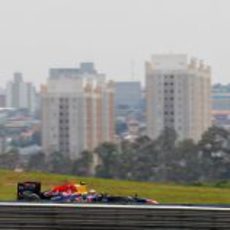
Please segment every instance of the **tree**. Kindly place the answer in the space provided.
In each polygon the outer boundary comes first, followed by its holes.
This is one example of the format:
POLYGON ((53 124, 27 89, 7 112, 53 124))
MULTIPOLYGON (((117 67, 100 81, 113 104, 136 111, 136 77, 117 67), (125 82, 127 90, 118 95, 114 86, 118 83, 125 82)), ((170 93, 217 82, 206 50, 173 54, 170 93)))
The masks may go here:
POLYGON ((58 151, 51 154, 50 155, 47 160, 47 167, 49 172, 56 173, 67 174, 71 173, 72 165, 71 159, 67 156, 66 156, 60 152, 59 153, 58 151))
POLYGON ((73 162, 72 173, 81 176, 90 176, 92 175, 93 159, 93 153, 90 151, 89 151, 86 150, 81 153, 81 157, 73 162))
POLYGON ((132 145, 133 149, 132 151, 132 155, 130 155, 131 169, 132 175, 132 179, 146 181, 152 181, 156 180, 156 175, 155 171, 157 167, 158 163, 157 162, 157 154, 155 142, 147 137, 141 137, 136 140, 132 145))
POLYGON ((0 155, 0 167, 4 169, 11 169, 11 170, 16 168, 20 163, 20 159, 19 154, 17 151, 10 151, 12 152, 8 152, 0 155))
POLYGON ((120 143, 119 150, 120 154, 118 158, 117 159, 117 163, 115 164, 119 165, 119 170, 117 170, 117 178, 121 179, 125 179, 130 180, 135 179, 134 171, 136 159, 136 150, 134 146, 135 144, 126 140, 120 143))
POLYGON ((40 153, 34 154, 31 156, 30 157, 26 168, 27 170, 38 171, 47 171, 46 157, 44 153, 42 152, 38 152, 40 153))
POLYGON ((157 180, 162 181, 168 181, 171 173, 172 173, 173 169, 172 170, 173 161, 176 151, 176 145, 177 135, 175 130, 171 128, 165 128, 157 139, 155 143, 156 147, 155 147, 157 154, 156 154, 158 158, 155 160, 158 162, 157 175, 157 180))
POLYGON ((198 152, 198 148, 197 146, 192 139, 186 139, 182 141, 180 141, 177 145, 176 150, 174 153, 174 157, 171 162, 171 168, 170 166, 171 172, 167 175, 169 175, 168 179, 173 181, 180 182, 189 182, 198 181, 200 176, 201 171, 199 161, 198 152))
POLYGON ((210 127, 203 135, 202 138, 198 144, 200 160, 200 162, 202 170, 202 180, 209 180, 226 179, 230 179, 228 178, 230 177, 226 178, 225 177, 230 174, 228 172, 228 168, 230 160, 230 149, 229 145, 230 141, 230 135, 228 131, 222 128, 213 126, 214 127, 210 127))
POLYGON ((211 152, 217 152, 220 150, 228 150, 229 152, 229 140, 230 142, 229 135, 230 135, 228 131, 222 128, 214 126, 211 126, 202 136, 202 138, 198 144, 201 150, 204 152, 210 153, 211 152))
POLYGON ((96 154, 97 154, 101 162, 100 165, 97 166, 96 171, 96 176, 100 177, 109 178, 116 178, 118 177, 118 173, 120 169, 119 160, 118 160, 121 154, 120 153, 118 150, 118 146, 112 143, 107 142, 98 146, 95 150, 96 154))

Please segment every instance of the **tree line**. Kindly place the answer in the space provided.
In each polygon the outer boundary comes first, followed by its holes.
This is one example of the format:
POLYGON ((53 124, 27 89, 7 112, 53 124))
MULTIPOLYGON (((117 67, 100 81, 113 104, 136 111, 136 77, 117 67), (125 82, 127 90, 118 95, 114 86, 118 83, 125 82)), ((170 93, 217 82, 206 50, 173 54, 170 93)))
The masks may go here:
MULTIPOLYGON (((100 145, 93 151, 83 151, 80 158, 73 161, 60 152, 54 152, 47 157, 44 153, 41 153, 30 156, 28 160, 20 163, 25 170, 33 170, 57 173, 70 174, 82 176, 91 176, 107 178, 146 181, 153 181, 164 182, 168 181, 184 183, 211 181, 226 180, 230 179, 230 132, 224 129, 217 127, 210 127, 203 135, 200 141, 197 143, 190 139, 179 141, 176 132, 172 129, 165 129, 156 140, 152 140, 146 136, 139 137, 135 142, 124 141, 118 144, 110 143, 104 143, 100 145), (98 160, 95 166, 95 159, 98 160)), ((15 152, 0 155, 0 168, 13 168, 17 165, 20 158, 15 150, 15 152)))

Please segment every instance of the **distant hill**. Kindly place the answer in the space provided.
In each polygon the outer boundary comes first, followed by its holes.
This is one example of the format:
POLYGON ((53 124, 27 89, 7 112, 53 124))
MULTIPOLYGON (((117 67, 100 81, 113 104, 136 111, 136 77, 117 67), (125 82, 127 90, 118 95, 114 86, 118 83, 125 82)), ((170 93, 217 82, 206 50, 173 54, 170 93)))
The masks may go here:
POLYGON ((74 182, 83 181, 87 183, 88 187, 96 189, 96 191, 110 194, 125 195, 132 195, 137 194, 140 196, 148 198, 152 198, 162 203, 191 204, 230 204, 230 188, 217 188, 209 186, 186 186, 171 184, 151 183, 115 180, 107 179, 91 178, 77 177, 65 175, 50 174, 37 172, 15 172, 4 170, 0 170, 0 201, 12 201, 16 199, 16 190, 17 182, 24 181, 41 181, 42 185, 42 191, 47 190, 53 186, 65 181, 74 182))

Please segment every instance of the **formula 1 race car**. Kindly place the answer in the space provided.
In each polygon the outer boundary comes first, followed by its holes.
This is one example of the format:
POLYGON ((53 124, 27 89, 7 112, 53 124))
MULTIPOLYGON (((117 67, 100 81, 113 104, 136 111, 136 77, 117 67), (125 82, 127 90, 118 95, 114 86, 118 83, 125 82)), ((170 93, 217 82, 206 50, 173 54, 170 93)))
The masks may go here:
POLYGON ((18 183, 17 190, 17 201, 46 201, 53 202, 76 203, 98 203, 121 204, 158 204, 158 202, 154 200, 145 198, 141 198, 136 195, 134 196, 117 196, 99 193, 98 193, 93 189, 87 190, 86 183, 80 182, 79 184, 67 183, 57 186, 48 191, 41 192, 41 182, 28 181, 26 182, 18 183))

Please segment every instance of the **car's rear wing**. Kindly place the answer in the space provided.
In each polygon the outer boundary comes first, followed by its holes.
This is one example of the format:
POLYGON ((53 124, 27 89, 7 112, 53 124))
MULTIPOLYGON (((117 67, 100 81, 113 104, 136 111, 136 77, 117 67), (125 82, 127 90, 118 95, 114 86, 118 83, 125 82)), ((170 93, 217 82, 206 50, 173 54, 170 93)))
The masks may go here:
POLYGON ((41 184, 40 182, 32 181, 28 181, 26 182, 19 182, 17 185, 17 200, 22 200, 23 198, 23 193, 25 192, 29 192, 37 194, 39 197, 41 193, 41 184))

